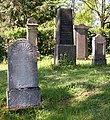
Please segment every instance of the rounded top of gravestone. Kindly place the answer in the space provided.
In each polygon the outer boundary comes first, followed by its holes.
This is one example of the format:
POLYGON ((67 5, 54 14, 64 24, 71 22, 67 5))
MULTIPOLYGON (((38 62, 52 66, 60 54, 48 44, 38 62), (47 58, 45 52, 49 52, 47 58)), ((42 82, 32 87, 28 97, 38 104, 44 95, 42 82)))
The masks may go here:
POLYGON ((74 29, 89 29, 89 26, 87 26, 84 24, 80 24, 78 25, 74 25, 74 29))
POLYGON ((105 39, 102 35, 98 34, 94 37, 93 36, 93 40, 97 41, 98 42, 103 43, 107 41, 105 39))
POLYGON ((14 47, 15 46, 19 43, 24 42, 28 42, 26 38, 21 38, 17 39, 11 46, 10 44, 10 47, 14 47))
POLYGON ((38 24, 35 18, 32 17, 27 20, 27 25, 38 26, 38 24))

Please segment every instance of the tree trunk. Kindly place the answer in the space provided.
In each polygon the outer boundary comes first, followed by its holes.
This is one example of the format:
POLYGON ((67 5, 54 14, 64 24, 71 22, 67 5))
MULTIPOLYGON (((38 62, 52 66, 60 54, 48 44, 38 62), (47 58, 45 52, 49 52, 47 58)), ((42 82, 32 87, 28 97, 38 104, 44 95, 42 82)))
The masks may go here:
POLYGON ((101 28, 105 29, 104 28, 104 23, 105 22, 101 21, 101 28))
POLYGON ((105 29, 104 28, 104 24, 105 20, 104 22, 105 12, 105 0, 102 0, 102 8, 101 19, 100 18, 101 22, 101 28, 105 29))

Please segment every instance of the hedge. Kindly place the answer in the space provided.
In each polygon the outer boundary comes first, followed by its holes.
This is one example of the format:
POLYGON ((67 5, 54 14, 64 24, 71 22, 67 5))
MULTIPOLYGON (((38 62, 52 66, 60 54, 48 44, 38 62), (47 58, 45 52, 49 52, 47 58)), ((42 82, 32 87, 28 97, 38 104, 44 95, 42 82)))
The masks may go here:
MULTIPOLYGON (((54 48, 55 40, 53 40, 54 30, 52 23, 50 26, 48 25, 49 27, 40 26, 38 29, 38 49, 41 55, 49 55, 54 53, 54 48)), ((13 28, 15 29, 10 29, 6 31, 3 33, 3 37, 0 38, 0 61, 2 61, 4 57, 5 59, 7 55, 6 53, 6 49, 7 47, 5 46, 7 42, 7 38, 11 40, 10 41, 9 44, 19 38, 26 38, 26 28, 13 28)), ((99 33, 103 35, 105 37, 106 41, 106 50, 107 54, 110 54, 110 29, 103 30, 101 29, 90 29, 88 32, 88 48, 89 56, 92 52, 92 39, 96 34, 96 33, 98 34, 99 33)))

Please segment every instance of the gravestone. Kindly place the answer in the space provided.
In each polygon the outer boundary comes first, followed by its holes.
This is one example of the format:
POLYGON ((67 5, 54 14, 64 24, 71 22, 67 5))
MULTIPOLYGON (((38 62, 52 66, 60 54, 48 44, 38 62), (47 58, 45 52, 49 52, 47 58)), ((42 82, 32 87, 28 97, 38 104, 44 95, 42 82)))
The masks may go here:
POLYGON ((76 64, 76 49, 73 42, 73 30, 72 15, 72 9, 68 8, 59 7, 58 9, 57 7, 56 23, 56 43, 54 51, 54 63, 57 64, 58 64, 61 54, 62 56, 67 55, 68 58, 75 64, 76 64))
POLYGON ((74 30, 74 38, 75 36, 74 41, 74 45, 76 45, 76 58, 79 59, 88 59, 88 47, 87 36, 89 27, 84 25, 85 24, 78 24, 80 25, 75 25, 74 28, 75 32, 74 30))
POLYGON ((37 46, 38 42, 37 38, 38 39, 37 33, 37 29, 38 25, 36 20, 33 18, 29 18, 27 21, 27 38, 28 42, 32 44, 33 46, 37 46))
POLYGON ((36 51, 36 46, 31 45, 27 40, 22 38, 13 43, 8 49, 8 79, 7 96, 7 106, 9 109, 14 108, 21 108, 33 106, 40 106, 41 104, 40 89, 38 86, 37 68, 36 51))
POLYGON ((40 54, 38 50, 38 34, 37 29, 38 25, 36 20, 34 20, 36 19, 32 17, 28 19, 27 22, 27 38, 28 42, 32 44, 32 45, 37 47, 37 57, 39 60, 40 54))
POLYGON ((96 63, 101 64, 106 64, 106 41, 104 37, 101 35, 100 34, 96 35, 94 38, 93 36, 92 45, 92 53, 93 57, 92 62, 94 64, 98 64, 96 63))

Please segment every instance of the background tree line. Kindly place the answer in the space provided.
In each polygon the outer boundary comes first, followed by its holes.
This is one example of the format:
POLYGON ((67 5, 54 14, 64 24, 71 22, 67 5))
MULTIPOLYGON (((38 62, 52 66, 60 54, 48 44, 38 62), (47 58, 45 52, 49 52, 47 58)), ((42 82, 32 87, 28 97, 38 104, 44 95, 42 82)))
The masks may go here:
POLYGON ((91 54, 91 45, 92 37, 96 35, 97 33, 101 33, 106 39, 107 43, 107 50, 108 54, 110 50, 109 44, 110 38, 110 18, 110 4, 109 0, 64 0, 32 0, 34 1, 28 0, 0 0, 0 35, 2 35, 0 44, 1 44, 2 48, 0 48, 0 49, 4 48, 3 46, 7 38, 11 40, 12 42, 15 40, 20 37, 25 37, 26 35, 26 22, 28 18, 33 17, 37 20, 39 25, 38 30, 38 45, 40 53, 43 55, 53 54, 55 41, 53 40, 54 34, 54 19, 56 14, 55 12, 56 6, 60 5, 64 5, 68 7, 74 7, 74 24, 79 24, 83 23, 86 25, 90 26, 90 28, 88 34, 89 53, 91 54), (73 3, 73 1, 75 2, 75 4, 71 4, 73 3), (98 24, 96 23, 100 23, 100 25, 98 24))

